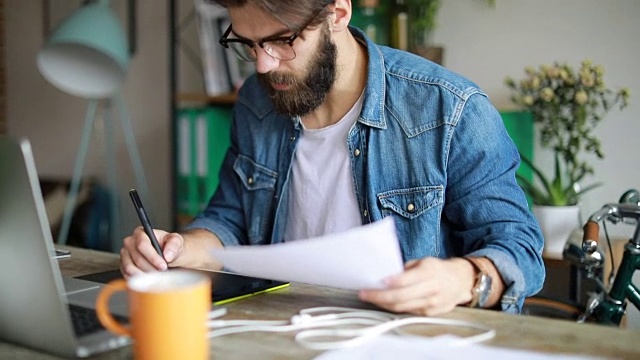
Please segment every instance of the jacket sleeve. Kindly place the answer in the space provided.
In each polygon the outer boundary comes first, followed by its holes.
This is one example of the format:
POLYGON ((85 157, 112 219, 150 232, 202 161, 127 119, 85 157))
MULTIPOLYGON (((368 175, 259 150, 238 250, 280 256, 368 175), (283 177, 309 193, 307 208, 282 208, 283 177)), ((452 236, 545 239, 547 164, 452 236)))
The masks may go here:
POLYGON ((470 96, 464 103, 453 132, 449 149, 447 169, 448 182, 445 199, 444 216, 453 226, 453 237, 460 240, 459 248, 463 255, 483 256, 492 260, 507 287, 502 300, 502 309, 507 312, 519 312, 526 297, 534 295, 542 288, 545 272, 542 256, 543 240, 539 226, 529 209, 524 193, 516 181, 515 174, 520 162, 519 154, 515 145, 507 133, 499 113, 483 94, 477 93, 470 96))

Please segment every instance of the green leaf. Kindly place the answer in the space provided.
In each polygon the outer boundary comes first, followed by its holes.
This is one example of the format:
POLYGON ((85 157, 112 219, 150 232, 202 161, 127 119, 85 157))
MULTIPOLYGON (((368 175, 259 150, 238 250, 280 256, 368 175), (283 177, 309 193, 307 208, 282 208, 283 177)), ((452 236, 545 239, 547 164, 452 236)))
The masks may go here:
POLYGON ((534 182, 529 180, 518 174, 516 176, 519 184, 523 190, 530 198, 534 205, 557 206, 576 205, 579 195, 593 188, 592 185, 584 189, 577 195, 573 187, 574 182, 569 175, 566 180, 562 170, 560 158, 556 153, 554 168, 554 178, 550 181, 547 177, 535 164, 525 156, 520 154, 522 164, 529 167, 534 173, 535 177, 543 186, 537 186, 534 182))

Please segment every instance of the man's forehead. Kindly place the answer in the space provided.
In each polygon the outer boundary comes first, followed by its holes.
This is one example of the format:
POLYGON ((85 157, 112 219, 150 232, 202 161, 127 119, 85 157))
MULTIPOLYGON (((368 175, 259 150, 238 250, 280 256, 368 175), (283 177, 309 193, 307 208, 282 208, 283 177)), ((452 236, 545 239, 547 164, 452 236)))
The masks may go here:
POLYGON ((280 36, 291 33, 291 30, 283 23, 272 15, 252 5, 246 5, 241 7, 229 8, 229 15, 231 20, 233 33, 237 36, 244 38, 256 40, 269 37, 280 36))

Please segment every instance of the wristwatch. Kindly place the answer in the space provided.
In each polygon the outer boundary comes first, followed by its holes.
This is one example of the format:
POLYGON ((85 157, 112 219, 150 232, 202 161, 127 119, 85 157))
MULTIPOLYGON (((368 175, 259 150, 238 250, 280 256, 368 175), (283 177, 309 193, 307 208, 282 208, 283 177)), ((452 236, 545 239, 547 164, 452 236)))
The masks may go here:
POLYGON ((472 290, 472 299, 467 306, 474 308, 482 308, 486 305, 490 295, 492 286, 492 279, 484 268, 479 258, 468 257, 464 257, 464 259, 468 260, 472 265, 476 273, 476 281, 474 286, 472 290))

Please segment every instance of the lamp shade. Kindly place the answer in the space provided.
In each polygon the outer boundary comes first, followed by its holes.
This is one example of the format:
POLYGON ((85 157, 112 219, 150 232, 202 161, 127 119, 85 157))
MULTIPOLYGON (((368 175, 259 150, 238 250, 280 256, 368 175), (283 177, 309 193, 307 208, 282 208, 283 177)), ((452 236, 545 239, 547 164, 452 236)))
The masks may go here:
POLYGON ((115 13, 111 9, 107 1, 97 1, 86 5, 80 8, 61 23, 55 30, 38 54, 37 59, 37 65, 44 78, 56 87, 67 93, 84 98, 97 99, 109 97, 121 86, 125 79, 129 64, 129 56, 127 40, 121 25, 115 13))

